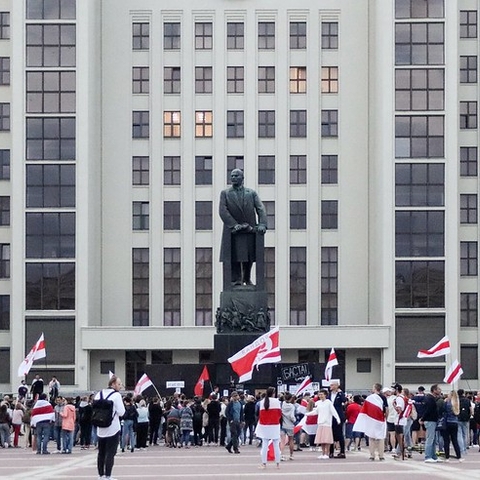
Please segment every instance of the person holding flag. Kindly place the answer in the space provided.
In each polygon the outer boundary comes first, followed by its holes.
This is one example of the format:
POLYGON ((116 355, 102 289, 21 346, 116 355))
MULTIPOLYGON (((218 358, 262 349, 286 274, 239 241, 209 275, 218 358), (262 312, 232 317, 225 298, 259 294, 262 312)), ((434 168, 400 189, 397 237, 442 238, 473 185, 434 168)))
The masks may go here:
POLYGON ((340 419, 338 423, 332 422, 333 436, 335 442, 339 442, 340 451, 334 458, 334 444, 332 443, 330 447, 330 458, 342 459, 346 458, 345 453, 344 422, 345 424, 345 407, 347 400, 344 392, 340 389, 339 380, 332 380, 330 383, 330 389, 329 398, 333 405, 340 419))

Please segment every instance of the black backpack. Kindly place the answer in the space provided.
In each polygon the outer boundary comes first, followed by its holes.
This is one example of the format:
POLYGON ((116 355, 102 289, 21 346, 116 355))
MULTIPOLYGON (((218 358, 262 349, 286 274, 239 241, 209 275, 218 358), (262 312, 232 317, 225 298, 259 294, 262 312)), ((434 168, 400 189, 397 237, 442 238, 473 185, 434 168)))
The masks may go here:
POLYGON ((476 423, 479 424, 480 424, 480 402, 476 402, 474 408, 473 418, 476 423))
POLYGON ((103 398, 103 391, 100 391, 100 398, 93 401, 92 406, 92 414, 91 421, 92 425, 98 427, 105 428, 110 426, 112 422, 114 414, 113 409, 113 401, 108 398, 115 393, 115 391, 111 392, 106 398, 103 398))
POLYGON ((460 412, 458 416, 458 420, 461 422, 468 422, 470 419, 470 400, 467 398, 464 397, 460 398, 460 412))

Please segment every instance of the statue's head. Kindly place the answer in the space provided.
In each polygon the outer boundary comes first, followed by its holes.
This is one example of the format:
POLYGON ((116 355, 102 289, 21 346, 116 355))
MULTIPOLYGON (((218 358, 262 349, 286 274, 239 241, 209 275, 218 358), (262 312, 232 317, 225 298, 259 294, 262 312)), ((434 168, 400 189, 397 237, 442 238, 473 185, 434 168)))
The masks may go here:
POLYGON ((233 169, 230 176, 232 185, 242 185, 243 183, 244 178, 244 174, 242 170, 238 169, 233 169))

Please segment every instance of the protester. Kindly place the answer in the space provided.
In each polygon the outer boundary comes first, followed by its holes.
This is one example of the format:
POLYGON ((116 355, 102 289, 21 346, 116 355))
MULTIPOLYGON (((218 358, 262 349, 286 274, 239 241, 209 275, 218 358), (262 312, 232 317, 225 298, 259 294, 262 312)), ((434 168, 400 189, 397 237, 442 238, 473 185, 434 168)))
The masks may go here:
MULTIPOLYGON (((281 432, 282 445, 280 449, 283 451, 283 449, 287 444, 289 447, 289 459, 293 461, 294 443, 294 428, 296 420, 295 411, 295 397, 289 392, 285 392, 284 400, 281 406, 282 419, 281 432)), ((286 457, 282 455, 281 457, 282 461, 286 460, 286 457)))
POLYGON ((66 399, 66 404, 60 414, 62 418, 62 442, 63 446, 62 453, 67 454, 71 454, 73 449, 74 443, 74 437, 76 414, 76 410, 74 404, 74 399, 70 397, 66 399))
POLYGON ((457 458, 461 462, 465 460, 462 458, 458 440, 458 416, 460 412, 460 402, 456 391, 452 390, 448 395, 447 399, 444 403, 444 408, 440 413, 440 417, 443 417, 443 427, 441 430, 444 442, 444 447, 445 461, 449 463, 450 455, 450 441, 452 442, 457 458))
POLYGON ((193 413, 190 407, 190 403, 186 399, 183 404, 183 407, 180 413, 180 426, 181 436, 180 447, 184 446, 185 448, 189 448, 190 438, 191 433, 193 429, 193 413))
POLYGON ((52 405, 47 400, 47 395, 44 393, 40 393, 31 413, 31 426, 35 428, 37 445, 36 454, 51 454, 47 449, 48 442, 50 438, 51 429, 55 419, 55 414, 52 405))
POLYGON ((225 414, 230 428, 230 434, 231 436, 230 441, 225 447, 229 453, 232 453, 232 447, 235 454, 239 454, 239 438, 241 431, 241 425, 243 421, 243 410, 242 406, 240 402, 239 395, 236 391, 232 392, 230 401, 227 406, 225 414))
POLYGON ((147 442, 149 422, 149 412, 144 399, 141 399, 137 408, 138 416, 137 420, 136 445, 137 449, 143 449, 147 447, 147 442))
POLYGON ((78 421, 80 429, 80 441, 81 449, 89 449, 91 441, 92 423, 91 424, 92 416, 92 407, 87 396, 83 396, 79 404, 78 411, 78 421))

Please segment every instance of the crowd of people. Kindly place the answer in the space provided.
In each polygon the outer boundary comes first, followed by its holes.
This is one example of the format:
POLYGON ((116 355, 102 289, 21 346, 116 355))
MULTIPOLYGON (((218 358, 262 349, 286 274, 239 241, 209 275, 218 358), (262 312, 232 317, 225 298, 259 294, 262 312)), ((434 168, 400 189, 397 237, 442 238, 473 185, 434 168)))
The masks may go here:
POLYGON ((449 462, 452 448, 457 461, 463 461, 468 449, 478 447, 480 415, 480 396, 473 392, 467 394, 461 389, 443 393, 438 385, 432 385, 428 391, 421 385, 414 393, 398 384, 383 388, 380 384, 373 385, 371 395, 348 395, 342 391, 338 382, 332 381, 329 389, 297 397, 288 391, 277 394, 275 387, 270 387, 262 394, 252 395, 235 391, 226 396, 221 396, 217 387, 204 397, 190 398, 178 392, 168 398, 135 396, 131 393, 121 394, 122 382, 113 375, 107 388, 94 395, 73 398, 61 396, 58 380, 54 377, 49 383, 46 395, 42 378, 35 378, 30 391, 22 381, 16 398, 4 397, 0 405, 0 441, 2 448, 21 448, 20 436, 24 436, 24 448, 30 448, 37 454, 63 453, 70 455, 76 445, 81 449, 97 448, 99 478, 111 479, 114 455, 119 451, 130 453, 162 444, 170 448, 193 448, 223 446, 230 454, 239 454, 244 444, 260 446, 260 469, 266 468, 269 455, 278 468, 282 461, 294 460, 294 451, 306 449, 320 453, 318 460, 343 459, 348 454, 368 448, 370 461, 383 460, 388 453, 396 459, 408 459, 415 452, 422 454, 426 463, 449 462), (114 406, 110 425, 96 428, 92 421, 96 400, 110 398, 114 406), (377 430, 370 429, 374 422, 377 430))

